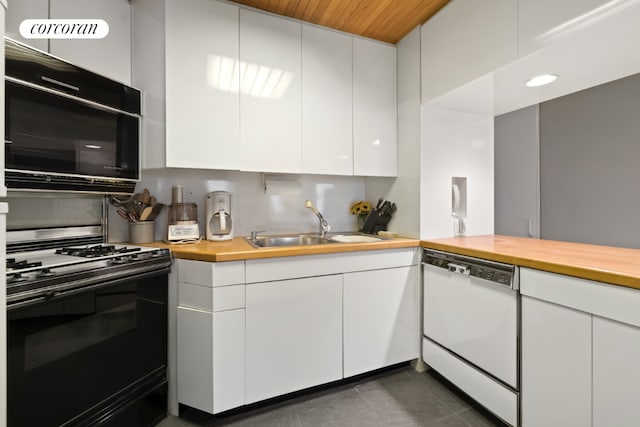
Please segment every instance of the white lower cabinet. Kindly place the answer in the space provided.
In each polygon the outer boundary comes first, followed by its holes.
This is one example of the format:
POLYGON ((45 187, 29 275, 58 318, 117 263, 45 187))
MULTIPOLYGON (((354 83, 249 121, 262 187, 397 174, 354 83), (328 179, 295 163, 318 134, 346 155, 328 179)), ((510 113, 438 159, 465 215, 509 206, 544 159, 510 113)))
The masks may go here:
POLYGON ((212 414, 417 358, 420 342, 419 269, 415 247, 379 251, 313 255, 214 263, 178 259, 177 356, 178 402, 212 414))
POLYGON ((600 427, 614 426, 619 427, 635 427, 640 425, 640 410, 637 403, 637 397, 640 393, 640 370, 637 365, 640 358, 640 328, 597 316, 593 316, 593 427, 600 427))
POLYGON ((337 380, 342 378, 342 274, 253 284, 247 285, 246 312, 246 401, 250 403, 302 389, 337 380))
POLYGON ((245 405, 245 307, 244 262, 211 263, 178 259, 177 355, 177 388, 178 402, 209 413, 217 413, 245 405))
POLYGON ((521 357, 522 427, 551 426, 591 426, 591 318, 589 314, 551 303, 527 297, 522 297, 522 338, 521 357))
POLYGON ((419 357, 420 332, 419 313, 419 294, 418 290, 419 272, 418 266, 349 273, 344 275, 343 308, 344 320, 344 377, 348 377, 379 368, 419 357))
POLYGON ((634 427, 640 425, 640 411, 636 403, 636 397, 640 392, 640 370, 637 366, 640 354, 640 290, 535 270, 521 268, 522 316, 521 381, 522 427, 553 426, 634 427))

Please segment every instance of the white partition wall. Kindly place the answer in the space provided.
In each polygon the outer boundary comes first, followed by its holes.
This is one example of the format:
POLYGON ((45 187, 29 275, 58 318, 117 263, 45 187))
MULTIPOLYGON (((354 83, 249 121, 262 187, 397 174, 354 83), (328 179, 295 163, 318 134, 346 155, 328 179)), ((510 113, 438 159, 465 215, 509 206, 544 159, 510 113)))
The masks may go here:
POLYGON ((473 83, 428 103, 423 104, 421 108, 421 150, 420 209, 421 215, 420 237, 424 239, 446 237, 454 237, 454 219, 452 215, 452 177, 466 177, 466 202, 465 235, 494 234, 494 140, 493 113, 489 107, 485 108, 491 87, 491 80, 481 79, 473 83))

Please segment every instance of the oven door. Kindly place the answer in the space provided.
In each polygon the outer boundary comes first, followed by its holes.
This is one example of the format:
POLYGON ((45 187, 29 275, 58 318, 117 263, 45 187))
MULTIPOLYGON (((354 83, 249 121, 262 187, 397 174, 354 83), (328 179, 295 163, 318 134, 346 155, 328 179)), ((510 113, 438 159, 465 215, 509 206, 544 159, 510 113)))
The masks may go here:
MULTIPOLYGON (((143 278, 131 278, 121 283, 94 287, 90 290, 47 300, 18 308, 8 307, 8 426, 22 426, 90 425, 118 416, 118 407, 127 406, 137 395, 146 395, 166 382, 167 322, 167 270, 161 274, 143 278)), ((161 409, 166 415, 166 398, 161 409)))
MULTIPOLYGON (((76 97, 7 79, 5 99, 5 166, 10 178, 12 172, 28 172, 32 174, 72 176, 136 182, 139 178, 139 116, 96 104, 76 97)), ((16 179, 7 184, 14 187, 21 183, 16 179)))

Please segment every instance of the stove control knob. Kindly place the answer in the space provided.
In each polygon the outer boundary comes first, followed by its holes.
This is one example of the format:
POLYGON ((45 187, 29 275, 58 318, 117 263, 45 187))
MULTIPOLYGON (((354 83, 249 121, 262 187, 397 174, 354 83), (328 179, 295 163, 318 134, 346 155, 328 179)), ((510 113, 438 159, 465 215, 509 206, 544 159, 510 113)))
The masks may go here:
POLYGON ((125 257, 115 257, 114 259, 113 257, 111 263, 114 265, 121 265, 126 263, 127 262, 127 258, 125 257))
POLYGON ((38 271, 35 275, 35 277, 40 278, 53 276, 54 274, 50 269, 45 267, 38 271))

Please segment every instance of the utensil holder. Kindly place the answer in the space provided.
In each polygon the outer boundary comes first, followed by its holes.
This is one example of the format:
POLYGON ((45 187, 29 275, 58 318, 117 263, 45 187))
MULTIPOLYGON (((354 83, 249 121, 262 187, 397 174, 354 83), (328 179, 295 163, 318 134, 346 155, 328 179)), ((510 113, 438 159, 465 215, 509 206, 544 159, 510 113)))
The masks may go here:
POLYGON ((136 244, 141 243, 149 243, 155 241, 155 221, 139 221, 137 222, 129 222, 129 237, 130 243, 136 244))

